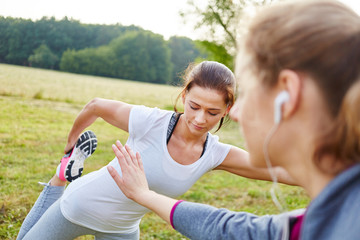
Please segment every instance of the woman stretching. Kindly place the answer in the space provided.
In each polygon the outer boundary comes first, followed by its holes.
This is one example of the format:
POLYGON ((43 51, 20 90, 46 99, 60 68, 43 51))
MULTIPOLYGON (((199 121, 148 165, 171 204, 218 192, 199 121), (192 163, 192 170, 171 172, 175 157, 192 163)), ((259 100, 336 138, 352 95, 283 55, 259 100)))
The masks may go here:
POLYGON ((139 155, 129 154, 118 143, 114 150, 121 164, 123 178, 109 165, 109 170, 125 195, 153 211, 170 223, 180 232, 191 239, 251 239, 354 240, 360 237, 360 162, 360 17, 350 9, 337 1, 328 0, 306 1, 302 0, 273 5, 257 14, 248 30, 248 34, 244 40, 244 50, 240 56, 245 65, 240 67, 240 76, 247 76, 241 84, 243 92, 230 114, 233 119, 238 121, 242 128, 252 164, 257 167, 276 166, 284 167, 300 186, 304 188, 312 200, 305 212, 294 212, 271 216, 257 216, 243 212, 234 212, 194 203, 180 202, 148 190, 139 155))
MULTIPOLYGON (((177 197, 184 193, 203 175, 210 170, 217 169, 225 170, 242 176, 256 179, 271 180, 266 168, 254 168, 249 163, 248 154, 239 148, 218 142, 218 137, 208 132, 218 125, 219 129, 233 104, 235 82, 233 73, 221 63, 205 61, 187 71, 185 88, 179 96, 184 104, 184 114, 141 106, 134 106, 123 102, 101 99, 95 99, 86 105, 77 117, 69 134, 65 152, 72 149, 80 133, 89 126, 99 117, 111 124, 129 133, 127 144, 137 151, 141 153, 147 178, 151 189, 162 194, 172 197, 177 197)), ((50 206, 43 215, 39 214, 35 221, 32 216, 27 217, 17 239, 71 239, 83 235, 95 235, 97 239, 139 239, 139 224, 141 219, 149 210, 126 197, 113 180, 105 166, 99 170, 88 174, 70 183, 64 192, 66 180, 70 176, 65 172, 80 172, 78 171, 59 171, 50 182, 43 191, 42 196, 52 196, 48 192, 57 190, 57 194, 44 206, 50 206), (32 219, 32 224, 25 224, 28 218, 32 219)), ((281 182, 288 183, 293 183, 285 171, 279 168, 276 171, 281 182)), ((108 164, 121 174, 121 169, 116 158, 108 164)), ((48 202, 41 197, 38 201, 48 202)), ((59 169, 66 169, 70 167, 59 167, 59 169)))

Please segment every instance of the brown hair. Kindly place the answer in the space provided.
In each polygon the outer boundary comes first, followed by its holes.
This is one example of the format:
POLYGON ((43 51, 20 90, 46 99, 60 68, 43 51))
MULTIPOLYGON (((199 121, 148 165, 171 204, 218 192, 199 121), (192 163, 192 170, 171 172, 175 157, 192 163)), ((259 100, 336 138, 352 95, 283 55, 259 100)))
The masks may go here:
POLYGON ((360 76, 360 17, 353 11, 339 2, 330 0, 306 1, 302 0, 275 5, 261 11, 250 26, 245 43, 245 50, 249 55, 251 72, 260 74, 260 79, 265 86, 273 86, 277 83, 278 75, 282 69, 288 69, 309 75, 319 88, 327 105, 328 111, 335 120, 333 125, 324 136, 320 138, 314 155, 316 163, 320 165, 319 159, 326 154, 332 155, 338 160, 345 161, 349 163, 359 161, 360 153, 360 132, 352 130, 359 128, 359 101, 360 88, 356 86, 356 90, 349 91, 360 76))
MULTIPOLYGON (((182 90, 176 99, 174 107, 175 112, 177 112, 177 103, 180 97, 191 89, 194 85, 204 88, 212 89, 216 90, 220 92, 224 95, 224 101, 227 106, 230 107, 234 104, 235 98, 234 94, 235 90, 235 78, 233 72, 228 68, 224 65, 218 62, 212 61, 204 61, 196 65, 193 63, 188 66, 183 77, 184 82, 184 86, 182 90)), ((224 118, 221 118, 219 125, 216 131, 220 129, 224 122, 224 118)))

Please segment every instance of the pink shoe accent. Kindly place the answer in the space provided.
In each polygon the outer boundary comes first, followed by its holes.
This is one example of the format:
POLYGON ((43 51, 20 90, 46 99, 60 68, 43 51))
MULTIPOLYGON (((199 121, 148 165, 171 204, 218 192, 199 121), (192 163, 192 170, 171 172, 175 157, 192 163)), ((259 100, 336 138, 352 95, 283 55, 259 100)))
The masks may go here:
POLYGON ((65 177, 65 171, 67 167, 68 161, 69 163, 70 156, 66 157, 61 159, 61 163, 60 167, 59 176, 60 180, 65 181, 67 181, 65 177))
POLYGON ((61 181, 66 181, 71 182, 78 178, 82 175, 84 160, 90 156, 95 150, 97 146, 97 142, 96 135, 91 131, 89 130, 80 135, 78 140, 76 144, 69 152, 64 155, 56 169, 56 174, 61 181))

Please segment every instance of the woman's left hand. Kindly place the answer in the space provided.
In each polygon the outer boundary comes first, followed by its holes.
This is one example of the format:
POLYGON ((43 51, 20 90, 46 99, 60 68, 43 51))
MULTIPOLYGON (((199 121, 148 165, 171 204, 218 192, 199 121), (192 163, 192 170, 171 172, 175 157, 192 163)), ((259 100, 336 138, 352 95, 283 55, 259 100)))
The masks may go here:
POLYGON ((116 145, 113 145, 112 147, 115 154, 118 159, 122 172, 122 176, 111 166, 107 167, 110 174, 113 178, 118 186, 127 197, 138 203, 151 210, 162 218, 170 224, 170 214, 173 207, 177 201, 168 197, 162 195, 150 190, 149 189, 145 174, 143 167, 142 161, 139 153, 134 154, 130 147, 128 146, 123 147, 119 141, 116 141, 116 145))
POLYGON ((111 146, 117 158, 121 168, 122 176, 111 166, 107 167, 110 174, 116 182, 118 186, 127 197, 137 202, 141 200, 142 196, 146 195, 150 191, 149 189, 140 154, 138 153, 134 154, 130 147, 128 146, 123 147, 120 141, 116 141, 116 144, 111 146))

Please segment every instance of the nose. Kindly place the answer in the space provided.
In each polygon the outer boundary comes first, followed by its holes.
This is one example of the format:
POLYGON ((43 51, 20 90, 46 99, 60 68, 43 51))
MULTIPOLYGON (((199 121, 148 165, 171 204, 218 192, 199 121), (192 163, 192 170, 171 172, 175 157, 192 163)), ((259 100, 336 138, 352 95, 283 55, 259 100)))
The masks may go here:
POLYGON ((229 115, 232 120, 236 122, 239 122, 240 118, 240 100, 237 100, 230 110, 229 115))
POLYGON ((201 124, 205 123, 206 122, 205 113, 204 111, 198 111, 195 117, 195 119, 196 123, 201 124))

